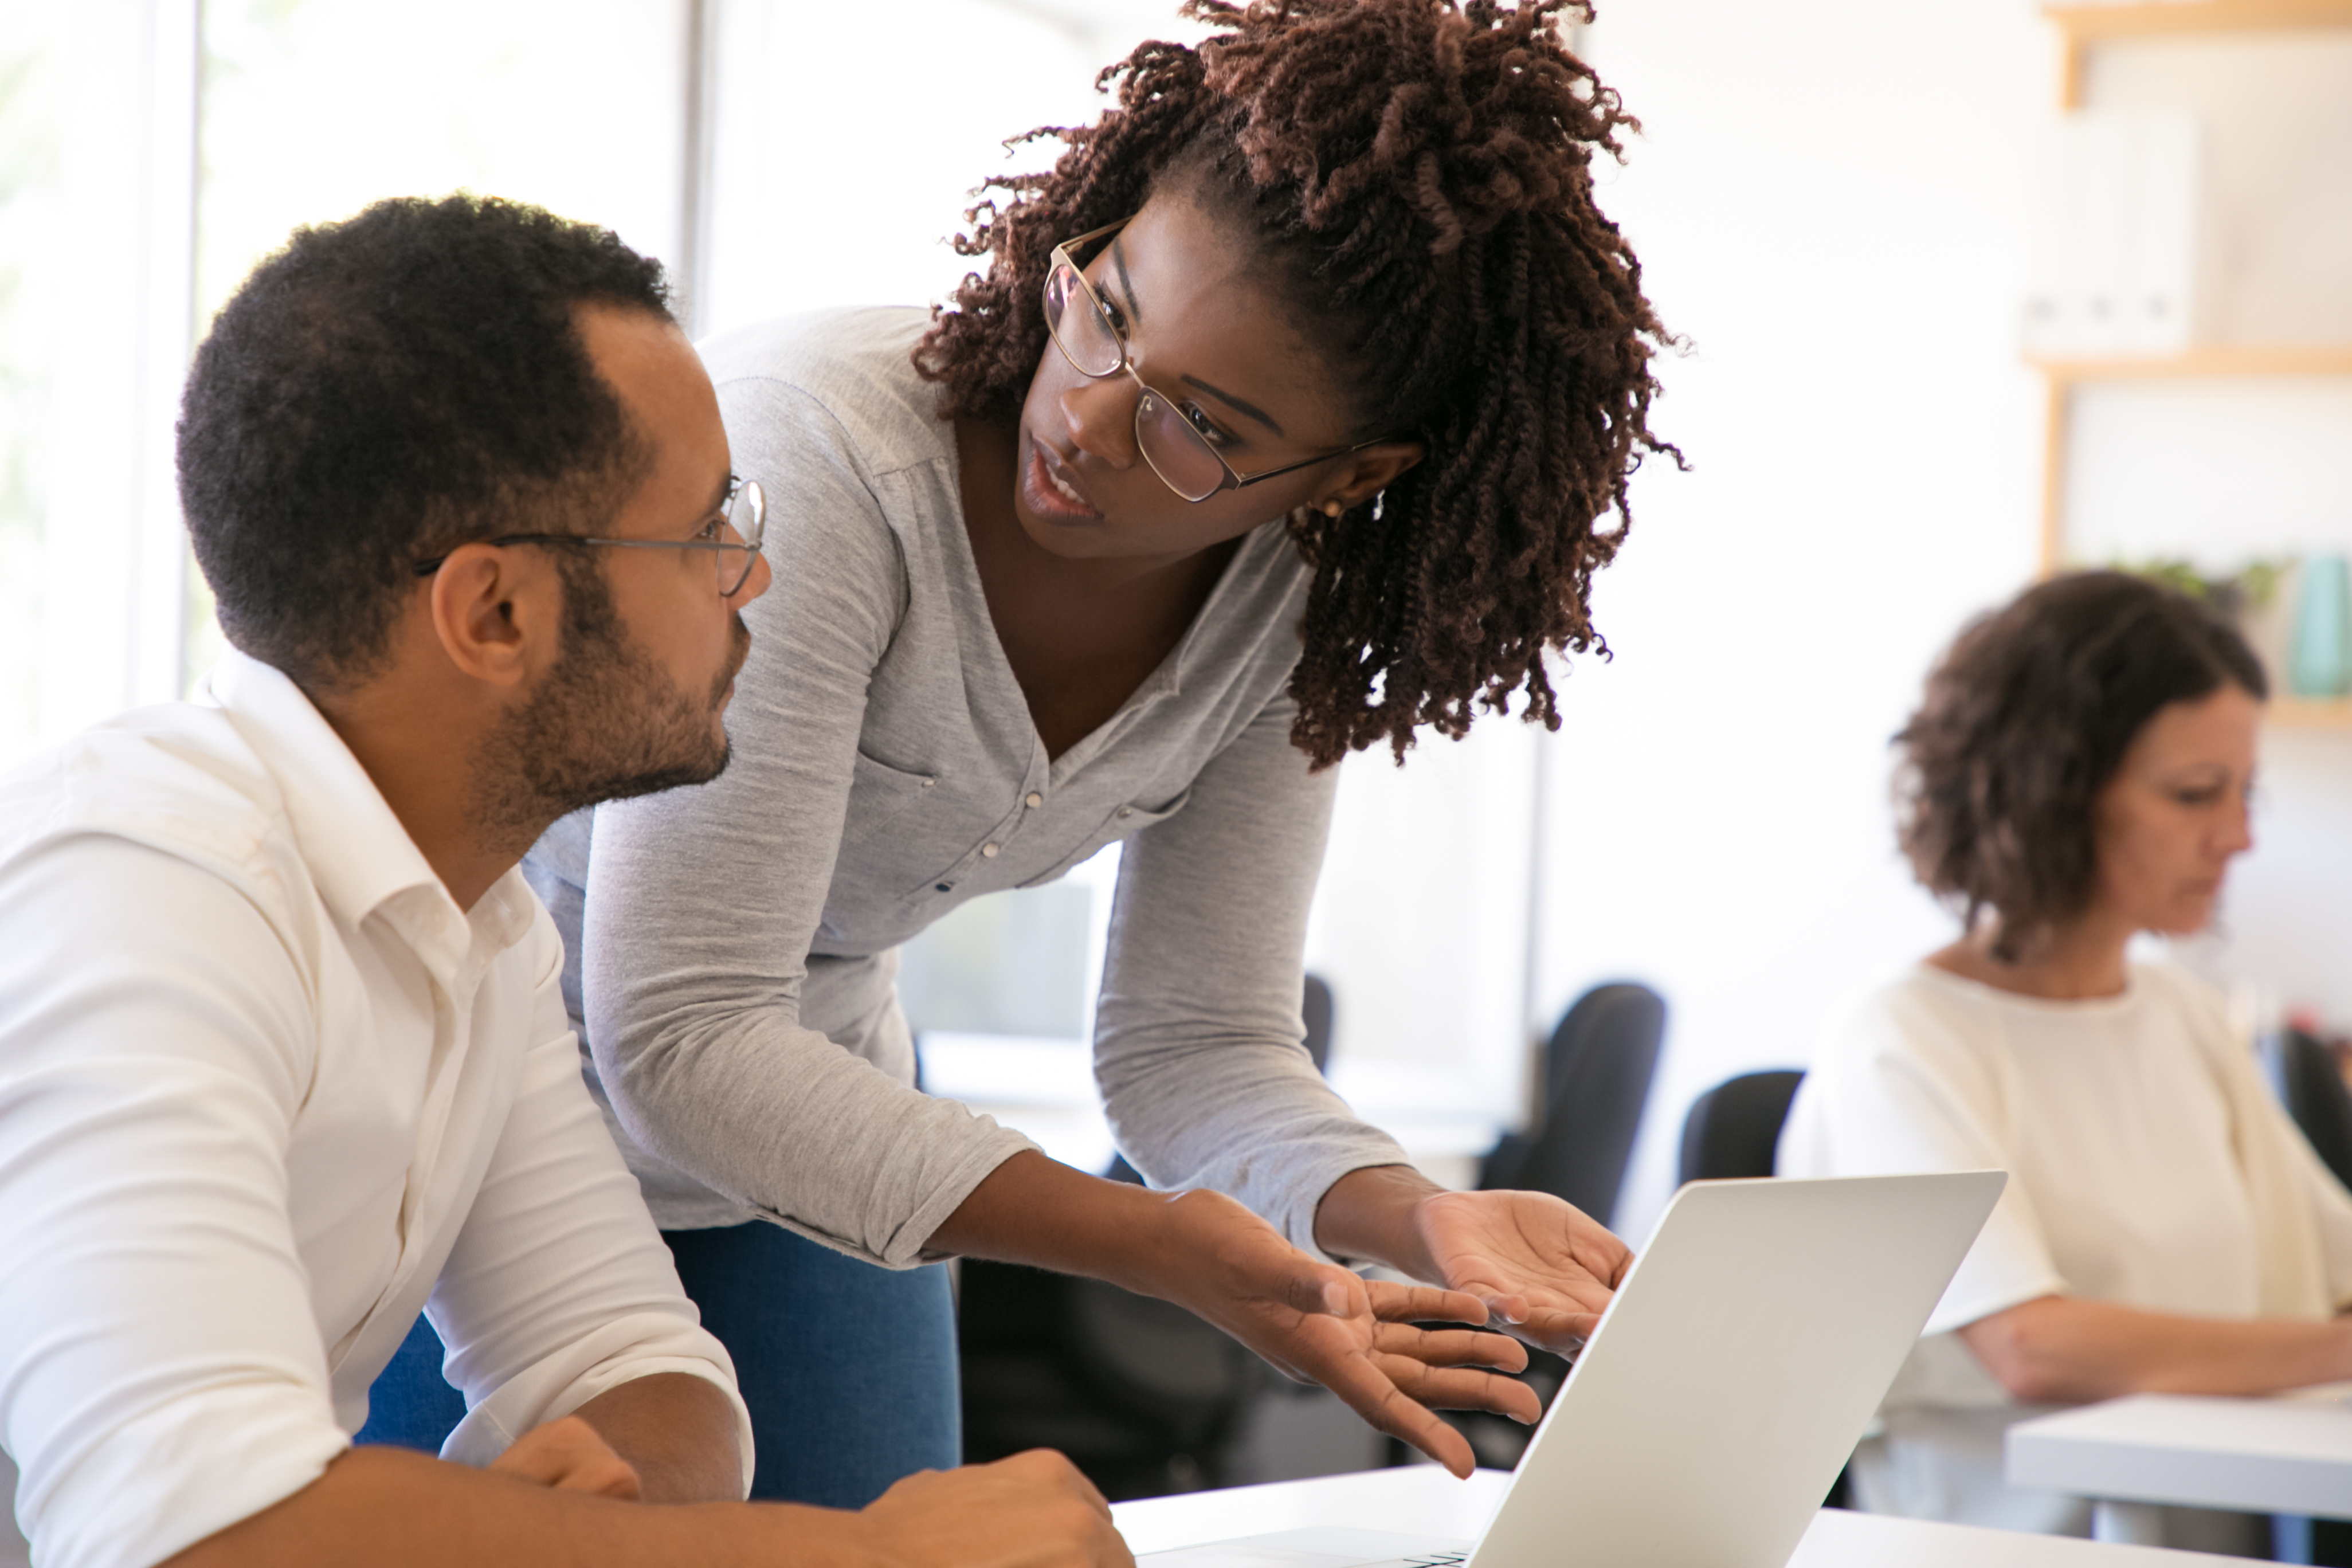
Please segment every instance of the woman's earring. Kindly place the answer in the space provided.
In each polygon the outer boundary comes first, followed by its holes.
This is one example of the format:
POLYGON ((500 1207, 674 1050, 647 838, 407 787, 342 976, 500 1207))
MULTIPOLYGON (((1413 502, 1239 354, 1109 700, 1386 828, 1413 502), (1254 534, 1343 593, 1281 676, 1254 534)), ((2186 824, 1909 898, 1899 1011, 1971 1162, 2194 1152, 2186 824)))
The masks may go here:
POLYGON ((1341 515, 1344 509, 1342 504, 1337 499, 1325 500, 1320 509, 1327 517, 1335 519, 1341 515))

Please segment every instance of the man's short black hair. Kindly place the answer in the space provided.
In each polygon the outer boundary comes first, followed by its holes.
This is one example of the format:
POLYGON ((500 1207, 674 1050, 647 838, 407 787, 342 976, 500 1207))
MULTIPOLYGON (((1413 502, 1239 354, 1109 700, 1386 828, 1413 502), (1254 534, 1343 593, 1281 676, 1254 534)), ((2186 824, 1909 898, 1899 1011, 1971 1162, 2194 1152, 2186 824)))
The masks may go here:
POLYGON ((253 272, 222 310, 194 360, 178 426, 178 478, 184 513, 228 641, 310 687, 335 687, 365 679, 379 666, 402 604, 416 584, 413 565, 467 541, 511 531, 592 531, 623 502, 650 455, 614 391, 597 372, 575 322, 576 308, 594 302, 670 315, 662 265, 633 251, 609 230, 568 221, 533 205, 463 195, 382 201, 346 221, 301 229, 253 272))

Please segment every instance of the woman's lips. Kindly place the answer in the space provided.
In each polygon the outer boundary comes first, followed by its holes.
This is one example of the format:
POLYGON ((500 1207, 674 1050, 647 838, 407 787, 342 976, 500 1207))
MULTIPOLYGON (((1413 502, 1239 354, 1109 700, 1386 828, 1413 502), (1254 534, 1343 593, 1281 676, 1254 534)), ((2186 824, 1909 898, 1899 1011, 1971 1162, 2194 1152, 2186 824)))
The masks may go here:
POLYGON ((1024 471, 1024 498, 1033 510, 1048 521, 1073 522, 1097 521, 1103 516, 1061 465, 1052 458, 1046 446, 1034 437, 1028 439, 1029 458, 1024 471))

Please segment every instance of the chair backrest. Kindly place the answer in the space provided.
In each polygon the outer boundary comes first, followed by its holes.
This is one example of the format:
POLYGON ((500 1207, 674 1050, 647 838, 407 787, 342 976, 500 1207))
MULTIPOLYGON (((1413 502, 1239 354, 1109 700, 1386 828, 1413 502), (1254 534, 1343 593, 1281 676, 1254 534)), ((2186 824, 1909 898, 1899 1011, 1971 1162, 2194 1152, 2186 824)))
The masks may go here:
POLYGON ((1792 1069, 1774 1069, 1736 1076, 1696 1098, 1685 1121, 1679 1165, 1680 1182, 1771 1176, 1774 1172, 1774 1156, 1780 1131, 1804 1073, 1792 1069))
POLYGON ((2348 1090, 2333 1050, 2304 1031, 2289 1028, 2280 1036, 2278 1066, 2283 1098, 2289 1112, 2321 1159, 2342 1183, 2352 1187, 2352 1089, 2348 1090))
POLYGON ((1665 1005, 1657 994, 1638 984, 1620 982, 1594 987, 1567 1011, 1544 1050, 1541 1090, 1542 1119, 1529 1134, 1500 1144, 1482 1173, 1482 1188, 1517 1187, 1550 1193, 1574 1205, 1604 1225, 1611 1221, 1652 1084, 1665 1024, 1665 1005))
POLYGON ((1664 1029, 1666 1010, 1663 997, 1637 982, 1615 982, 1592 987, 1564 1014, 1546 1047, 1541 1094, 1547 1121, 1568 1095, 1590 1096, 1602 1083, 1624 1086, 1618 1092, 1630 1095, 1637 1116, 1654 1072, 1664 1029))
POLYGON ((1328 1074, 1335 1012, 1335 1005, 1331 986, 1319 976, 1310 973, 1305 976, 1302 1011, 1305 1028, 1305 1045, 1318 1070, 1328 1074))

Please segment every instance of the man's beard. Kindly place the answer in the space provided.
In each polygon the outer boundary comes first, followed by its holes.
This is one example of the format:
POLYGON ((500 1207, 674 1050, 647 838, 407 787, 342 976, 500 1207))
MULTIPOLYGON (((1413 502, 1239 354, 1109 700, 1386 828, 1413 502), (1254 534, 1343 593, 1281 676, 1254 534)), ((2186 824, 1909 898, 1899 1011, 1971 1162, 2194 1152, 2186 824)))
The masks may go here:
POLYGON ((740 614, 732 620, 732 654, 706 693, 688 694, 628 636, 594 563, 565 561, 562 653, 531 697, 506 718, 476 753, 472 788, 474 818, 487 833, 530 842, 559 817, 591 805, 709 782, 726 769, 731 746, 716 720, 751 640, 740 614))

